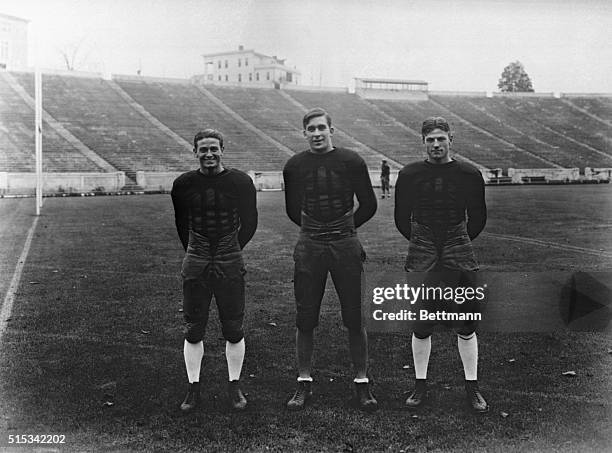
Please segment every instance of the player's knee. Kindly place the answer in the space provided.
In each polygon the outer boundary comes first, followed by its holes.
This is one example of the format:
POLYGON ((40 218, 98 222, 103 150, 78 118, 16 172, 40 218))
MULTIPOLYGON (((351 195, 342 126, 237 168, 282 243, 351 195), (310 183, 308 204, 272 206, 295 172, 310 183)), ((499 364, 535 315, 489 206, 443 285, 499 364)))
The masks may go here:
POLYGON ((231 343, 237 343, 241 341, 244 337, 244 333, 241 320, 233 320, 231 321, 224 321, 222 325, 222 333, 225 340, 231 343))
POLYGON ((465 329, 461 329, 457 330, 457 337, 465 341, 470 340, 476 336, 476 331, 472 328, 463 328, 465 329))
POLYGON ((198 343, 203 340, 205 332, 205 325, 202 323, 189 323, 185 325, 184 332, 184 337, 187 342, 194 344, 198 343))
POLYGON ((417 339, 424 340, 428 338, 432 335, 432 331, 414 331, 413 334, 417 339))
POLYGON ((241 342, 244 337, 244 333, 241 331, 237 332, 230 332, 226 334, 224 332, 224 338, 230 343, 235 344, 241 342))
POLYGON ((316 316, 298 316, 296 322, 296 326, 299 331, 305 333, 310 333, 318 326, 318 321, 316 316))

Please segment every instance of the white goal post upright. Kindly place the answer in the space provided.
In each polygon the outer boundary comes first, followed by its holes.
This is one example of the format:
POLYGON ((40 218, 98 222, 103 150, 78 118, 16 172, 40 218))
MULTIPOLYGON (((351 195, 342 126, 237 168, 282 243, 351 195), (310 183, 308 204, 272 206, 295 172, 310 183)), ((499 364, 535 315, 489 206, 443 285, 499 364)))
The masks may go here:
POLYGON ((38 65, 36 65, 35 72, 35 141, 36 163, 36 215, 39 216, 42 207, 43 197, 43 177, 42 154, 42 78, 40 69, 38 65))

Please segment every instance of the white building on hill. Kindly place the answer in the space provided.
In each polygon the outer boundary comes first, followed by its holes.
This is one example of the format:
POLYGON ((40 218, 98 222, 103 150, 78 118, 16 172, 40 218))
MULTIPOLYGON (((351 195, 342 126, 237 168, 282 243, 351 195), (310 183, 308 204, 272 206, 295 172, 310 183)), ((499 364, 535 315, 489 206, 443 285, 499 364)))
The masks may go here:
POLYGON ((0 13, 0 70, 24 70, 27 66, 27 44, 28 40, 27 35, 28 20, 6 14, 0 13))
POLYGON ((245 49, 240 45, 238 50, 225 52, 202 55, 204 62, 204 75, 199 77, 204 83, 210 83, 255 84, 280 86, 281 85, 298 85, 300 72, 295 69, 285 66, 285 60, 259 53, 251 49, 245 49))

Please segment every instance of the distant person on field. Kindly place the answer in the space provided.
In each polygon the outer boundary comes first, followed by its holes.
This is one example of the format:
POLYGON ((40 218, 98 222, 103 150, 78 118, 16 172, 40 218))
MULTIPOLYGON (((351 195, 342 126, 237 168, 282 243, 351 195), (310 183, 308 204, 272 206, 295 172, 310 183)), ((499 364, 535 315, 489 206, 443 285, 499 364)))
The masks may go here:
POLYGON ((382 199, 386 198, 384 197, 390 198, 390 166, 388 165, 386 160, 382 160, 381 167, 381 172, 380 176, 382 192, 382 199))
POLYGON ((374 215, 377 207, 376 199, 365 162, 358 154, 350 150, 334 147, 332 143, 333 128, 329 114, 320 108, 308 111, 303 119, 303 134, 310 148, 290 158, 283 170, 286 210, 289 218, 300 227, 300 235, 294 251, 294 285, 297 313, 296 347, 298 367, 297 390, 287 404, 288 410, 301 410, 312 395, 311 361, 313 349, 314 331, 318 324, 320 308, 328 273, 330 273, 340 301, 343 322, 348 331, 350 355, 356 374, 355 380, 356 401, 360 408, 367 411, 377 409, 377 402, 371 394, 367 375, 368 355, 367 336, 362 318, 361 307, 365 253, 355 231, 374 215), (354 210, 354 195, 359 203, 358 209, 354 210))
POLYGON ((250 177, 241 171, 223 166, 224 142, 222 133, 213 129, 207 129, 195 134, 193 153, 199 164, 199 168, 181 175, 174 182, 171 194, 174 207, 177 232, 185 252, 181 271, 183 283, 183 309, 185 325, 184 357, 189 385, 189 390, 181 406, 182 411, 189 412, 196 408, 200 401, 200 372, 203 355, 203 340, 211 301, 214 296, 218 310, 223 335, 226 340, 226 356, 229 376, 228 393, 232 409, 243 410, 247 403, 239 384, 245 351, 243 324, 245 301, 245 270, 242 255, 242 250, 255 233, 257 227, 256 190, 250 177))
MULTIPOLYGON (((472 287, 478 266, 471 243, 484 228, 487 218, 483 177, 477 168, 469 164, 452 159, 449 154, 453 138, 448 122, 442 117, 426 118, 422 125, 422 139, 428 159, 406 165, 399 173, 395 189, 395 222, 398 229, 410 242, 405 267, 408 272, 426 272, 425 286, 472 287)), ((458 336, 458 349, 463 365, 468 403, 475 412, 487 412, 488 406, 478 388, 477 374, 478 356, 478 346, 476 333, 477 321, 451 321, 458 336)), ((412 338, 412 349, 416 379, 415 389, 405 402, 409 409, 420 408, 426 400, 427 393, 426 380, 431 347, 431 335, 436 321, 416 322, 412 338)), ((452 301, 423 301, 415 303, 416 313, 422 308, 432 311, 447 309, 477 310, 478 301, 459 305, 452 301)))

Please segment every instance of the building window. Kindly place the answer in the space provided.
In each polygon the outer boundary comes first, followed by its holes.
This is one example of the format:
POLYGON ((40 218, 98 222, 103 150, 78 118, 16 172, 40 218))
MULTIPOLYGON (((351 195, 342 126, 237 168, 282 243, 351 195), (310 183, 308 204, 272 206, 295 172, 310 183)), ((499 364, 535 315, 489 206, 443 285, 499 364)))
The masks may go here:
POLYGON ((267 72, 266 75, 266 80, 270 80, 270 72, 267 72))
POLYGON ((238 74, 238 82, 242 82, 242 75, 240 74, 238 74))
POLYGON ((286 81, 288 82, 292 82, 292 73, 288 72, 286 74, 286 81))
POLYGON ((248 57, 245 57, 245 66, 248 66, 248 57))
POLYGON ((227 68, 228 68, 228 60, 225 60, 224 63, 224 67, 227 68))
POLYGON ((211 74, 208 75, 208 80, 212 81, 213 79, 213 75, 211 74))
POLYGON ((238 67, 241 67, 241 60, 242 59, 238 58, 238 67))
POLYGON ((248 74, 249 80, 250 83, 252 80, 252 73, 250 73, 248 74))
POLYGON ((222 79, 221 75, 218 76, 218 81, 221 81, 222 79))
POLYGON ((225 80, 227 83, 228 79, 228 75, 225 75, 225 80))
POLYGON ((257 72, 256 75, 256 81, 259 81, 260 80, 259 76, 259 72, 257 72))

